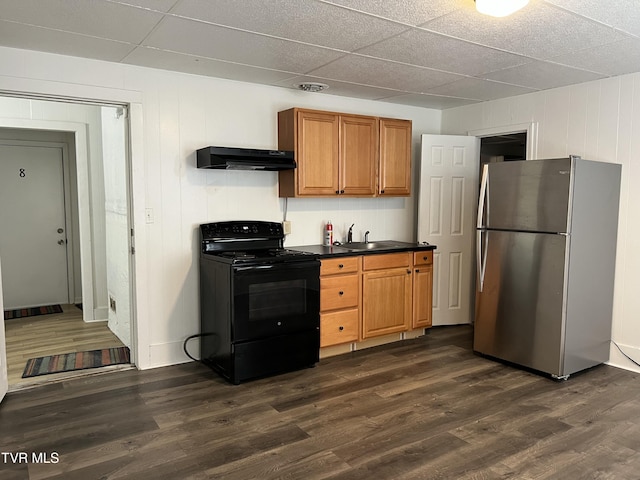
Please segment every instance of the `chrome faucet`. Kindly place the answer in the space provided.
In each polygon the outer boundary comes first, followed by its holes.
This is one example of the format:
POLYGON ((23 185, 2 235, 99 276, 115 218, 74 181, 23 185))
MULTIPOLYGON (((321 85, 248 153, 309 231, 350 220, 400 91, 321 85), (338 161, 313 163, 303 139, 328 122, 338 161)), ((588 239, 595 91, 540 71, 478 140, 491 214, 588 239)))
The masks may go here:
POLYGON ((352 243, 353 239, 353 228, 355 224, 352 224, 348 230, 347 239, 347 243, 352 243))
POLYGON ((369 243, 369 239, 368 238, 370 231, 366 231, 364 235, 364 241, 365 243, 369 243))

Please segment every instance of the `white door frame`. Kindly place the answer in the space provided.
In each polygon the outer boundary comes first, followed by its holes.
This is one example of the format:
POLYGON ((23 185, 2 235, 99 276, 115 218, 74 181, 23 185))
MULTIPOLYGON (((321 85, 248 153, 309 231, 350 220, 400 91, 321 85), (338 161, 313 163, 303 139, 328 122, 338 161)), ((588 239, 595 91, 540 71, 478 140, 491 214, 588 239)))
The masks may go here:
POLYGON ((41 147, 60 148, 62 151, 63 187, 64 203, 65 225, 64 225, 67 242, 65 246, 67 257, 67 278, 68 294, 67 303, 74 303, 75 297, 75 283, 73 249, 74 244, 72 224, 70 169, 68 150, 68 144, 61 142, 51 142, 35 140, 20 140, 0 139, 0 145, 26 147, 41 147))
MULTIPOLYGON (((68 82, 12 76, 0 75, 0 95, 12 96, 27 99, 38 99, 59 102, 129 105, 129 133, 130 137, 128 165, 131 188, 129 194, 130 228, 139 233, 135 241, 136 252, 131 259, 132 267, 130 285, 132 307, 131 326, 131 362, 140 369, 152 367, 150 351, 151 343, 150 312, 150 299, 147 287, 148 271, 147 237, 145 233, 145 202, 143 193, 146 189, 145 178, 144 148, 145 138, 143 115, 143 92, 138 90, 68 82)), ((74 133, 76 138, 76 157, 87 156, 87 143, 82 124, 62 122, 52 122, 69 128, 61 128, 74 133)), ((0 119, 1 124, 9 127, 36 128, 36 121, 27 119, 6 119, 0 119)), ((40 122, 41 128, 52 129, 51 122, 40 122)))
MULTIPOLYGON (((7 369, 6 346, 4 319, 2 318, 0 322, 0 403, 2 401, 8 391, 8 373, 7 369)), ((4 312, 2 290, 2 285, 1 264, 0 266, 0 312, 4 312)))
POLYGON ((527 135, 526 156, 526 160, 533 160, 538 159, 538 134, 539 126, 538 122, 532 122, 528 123, 524 123, 508 125, 468 131, 466 134, 480 138, 526 132, 527 135))

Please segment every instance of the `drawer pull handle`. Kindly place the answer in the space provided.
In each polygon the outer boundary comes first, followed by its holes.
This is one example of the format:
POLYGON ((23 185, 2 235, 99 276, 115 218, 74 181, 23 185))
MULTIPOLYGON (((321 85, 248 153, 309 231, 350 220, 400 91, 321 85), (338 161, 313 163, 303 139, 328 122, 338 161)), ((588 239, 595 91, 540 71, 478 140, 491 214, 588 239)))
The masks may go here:
POLYGON ((344 295, 344 291, 339 291, 339 295, 341 296, 344 295))
POLYGON ((339 264, 338 266, 340 269, 344 268, 344 265, 343 264, 339 264))
POLYGON ((343 326, 339 326, 339 330, 342 331, 344 330, 344 327, 343 326))
POLYGON ((415 270, 417 274, 418 273, 421 271, 418 269, 415 270))
POLYGON ((425 260, 428 260, 428 256, 424 256, 423 259, 423 260, 427 261, 425 260))
POLYGON ((407 269, 407 274, 411 274, 411 270, 407 269))

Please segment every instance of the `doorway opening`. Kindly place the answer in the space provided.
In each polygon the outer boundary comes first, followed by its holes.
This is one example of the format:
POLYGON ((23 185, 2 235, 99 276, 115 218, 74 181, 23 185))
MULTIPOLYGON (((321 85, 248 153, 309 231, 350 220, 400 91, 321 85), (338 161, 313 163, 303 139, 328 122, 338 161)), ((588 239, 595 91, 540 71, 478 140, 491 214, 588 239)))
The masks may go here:
MULTIPOLYGON (((68 301, 61 302, 64 312, 5 321, 10 391, 27 385, 58 380, 54 374, 23 380, 10 373, 17 368, 24 368, 24 362, 31 358, 121 346, 132 348, 133 328, 133 298, 131 246, 132 230, 127 107, 123 105, 91 104, 0 96, 0 111, 4 117, 0 122, 0 140, 20 146, 26 142, 36 146, 54 142, 61 143, 69 154, 63 158, 65 191, 63 201, 67 226, 55 228, 53 242, 67 251, 64 257, 69 260, 63 267, 69 280, 68 301), (33 118, 24 118, 24 111, 32 113, 33 118), (55 342, 51 343, 52 331, 56 331, 55 342), (31 341, 25 341, 25 334, 31 341)), ((3 267, 3 286, 10 289, 15 279, 6 275, 3 267)), ((20 286, 17 290, 25 294, 27 304, 29 300, 29 287, 20 286)), ((51 200, 46 196, 35 201, 38 205, 45 205, 51 200)), ((4 230, 0 235, 11 236, 13 232, 4 230)), ((10 256, 11 252, 0 252, 0 257, 10 256)), ((20 243, 20 239, 13 238, 13 243, 20 243)), ((84 369, 84 374, 95 373, 84 369)))
POLYGON ((483 137, 481 138, 480 153, 480 177, 484 165, 488 163, 521 160, 526 160, 527 156, 527 132, 518 132, 516 133, 504 134, 500 135, 483 137))

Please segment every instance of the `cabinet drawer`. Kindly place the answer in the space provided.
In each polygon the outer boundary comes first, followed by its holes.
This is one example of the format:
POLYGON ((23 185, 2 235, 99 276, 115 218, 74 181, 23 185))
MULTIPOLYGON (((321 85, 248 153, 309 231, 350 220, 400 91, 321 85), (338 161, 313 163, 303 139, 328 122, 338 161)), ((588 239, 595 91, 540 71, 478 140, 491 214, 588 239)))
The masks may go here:
POLYGON ((420 251, 418 252, 414 252, 413 256, 414 266, 421 265, 428 265, 433 263, 433 251, 420 251))
POLYGON ((409 267, 411 260, 411 252, 404 252, 402 253, 398 253, 374 255, 365 256, 363 260, 363 270, 372 270, 405 267, 409 267))
POLYGON ((356 273, 352 275, 348 275, 320 278, 320 310, 323 312, 331 310, 341 309, 351 307, 357 307, 359 303, 359 277, 356 273))
POLYGON ((358 340, 358 326, 359 320, 358 309, 352 309, 333 313, 321 314, 320 321, 320 346, 323 347, 356 341, 358 340))
POLYGON ((344 257, 332 259, 325 259, 321 260, 321 266, 320 275, 331 275, 347 273, 357 273, 359 269, 359 265, 360 257, 356 256, 352 257, 344 257))

